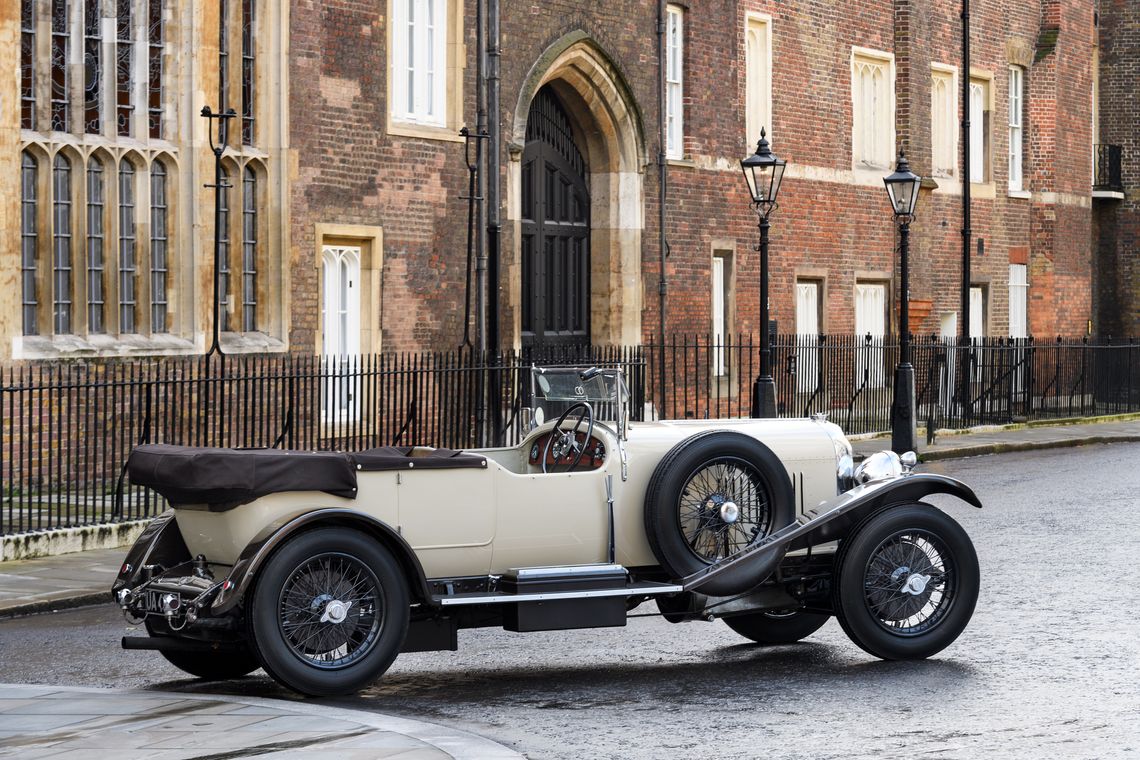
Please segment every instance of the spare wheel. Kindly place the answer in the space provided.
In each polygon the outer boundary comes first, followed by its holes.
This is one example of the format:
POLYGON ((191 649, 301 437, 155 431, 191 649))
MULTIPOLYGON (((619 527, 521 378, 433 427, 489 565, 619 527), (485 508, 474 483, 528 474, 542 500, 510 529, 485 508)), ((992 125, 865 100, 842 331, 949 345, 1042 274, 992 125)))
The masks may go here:
MULTIPOLYGON (((652 476, 646 493, 645 518, 647 536, 657 561, 675 578, 687 576, 734 554, 794 520, 794 495, 789 475, 777 456, 760 441, 738 432, 708 431, 680 442, 662 458, 652 476)), ((756 574, 731 573, 732 579, 715 580, 698 590, 705 594, 724 595, 740 593, 765 580, 782 557, 758 566, 756 574)))

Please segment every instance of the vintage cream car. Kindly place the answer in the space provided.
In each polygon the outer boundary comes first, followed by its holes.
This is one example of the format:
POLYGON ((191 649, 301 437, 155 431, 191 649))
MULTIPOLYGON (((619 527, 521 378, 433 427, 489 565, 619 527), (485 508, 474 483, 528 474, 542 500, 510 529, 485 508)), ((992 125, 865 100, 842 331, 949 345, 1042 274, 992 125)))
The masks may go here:
POLYGON ((282 684, 304 694, 333 695, 357 691, 383 675, 400 651, 455 650, 459 628, 495 626, 518 632, 625 625, 628 611, 651 599, 670 622, 723 620, 733 631, 761 644, 792 643, 814 632, 833 614, 856 645, 884 659, 927 658, 952 643, 970 620, 980 584, 977 557, 968 536, 954 520, 921 499, 932 493, 948 493, 981 507, 969 487, 948 477, 912 472, 915 456, 881 452, 853 468, 851 447, 838 427, 822 419, 630 421, 624 378, 616 369, 535 368, 532 373, 535 424, 518 446, 467 451, 390 447, 354 453, 139 446, 128 461, 132 482, 154 488, 173 508, 155 519, 130 551, 112 590, 128 618, 144 620, 150 636, 123 638, 125 649, 156 649, 179 668, 203 678, 238 677, 261 667, 282 684))

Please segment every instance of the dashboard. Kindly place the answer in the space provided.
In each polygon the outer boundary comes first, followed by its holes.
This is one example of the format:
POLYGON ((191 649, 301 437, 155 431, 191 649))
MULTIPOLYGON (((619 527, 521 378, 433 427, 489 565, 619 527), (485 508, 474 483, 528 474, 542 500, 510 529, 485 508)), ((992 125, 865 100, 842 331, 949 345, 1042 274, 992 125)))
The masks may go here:
MULTIPOLYGON (((576 432, 576 438, 580 446, 585 442, 586 450, 574 471, 584 471, 598 469, 604 464, 606 453, 605 443, 593 435, 586 444, 586 432, 576 432)), ((543 452, 546 451, 546 463, 548 472, 566 471, 570 463, 561 459, 556 465, 553 452, 545 450, 553 432, 552 431, 541 435, 532 442, 528 452, 528 463, 541 470, 543 452)))

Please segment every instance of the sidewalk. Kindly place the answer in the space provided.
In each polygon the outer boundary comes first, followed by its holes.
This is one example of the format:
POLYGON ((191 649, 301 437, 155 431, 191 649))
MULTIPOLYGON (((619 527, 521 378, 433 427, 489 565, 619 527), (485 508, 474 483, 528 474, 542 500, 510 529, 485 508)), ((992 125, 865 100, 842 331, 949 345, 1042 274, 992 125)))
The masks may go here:
MULTIPOLYGON (((941 431, 933 445, 927 445, 921 432, 919 438, 919 457, 923 462, 999 453, 1068 447, 1099 443, 1140 441, 1140 415, 1123 415, 1094 422, 1074 422, 1070 424, 1045 424, 1037 423, 1009 426, 986 426, 963 431, 941 431)), ((856 460, 881 450, 890 448, 891 440, 888 434, 852 441, 856 460)))
MULTIPOLYGON (((110 587, 127 551, 126 547, 68 554, 38 559, 0 563, 0 618, 102 602, 110 603, 110 587)), ((920 439, 920 458, 925 461, 1007 452, 1066 447, 1094 443, 1140 441, 1140 414, 1127 417, 1075 424, 1031 425, 978 429, 960 433, 942 432, 934 445, 928 446, 920 439)), ((853 441, 856 459, 890 447, 890 436, 881 436, 853 441)))
POLYGON ((319 704, 232 696, 196 695, 155 691, 0 684, 0 757, 94 760, 101 758, 145 757, 149 760, 256 757, 361 759, 398 758, 402 760, 504 760, 524 756, 488 739, 435 724, 374 713, 328 707, 319 704))

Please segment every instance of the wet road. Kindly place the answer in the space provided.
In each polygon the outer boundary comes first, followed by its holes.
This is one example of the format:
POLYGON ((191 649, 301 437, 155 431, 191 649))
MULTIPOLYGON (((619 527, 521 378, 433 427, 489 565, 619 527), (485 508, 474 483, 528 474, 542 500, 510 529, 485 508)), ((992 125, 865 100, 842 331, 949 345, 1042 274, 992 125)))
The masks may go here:
MULTIPOLYGON (((522 635, 496 630, 460 632, 460 652, 402 655, 382 683, 357 697, 328 702, 440 722, 482 734, 536 758, 784 757, 1093 758, 1140 756, 1140 444, 1119 444, 1023 454, 1006 454, 930 465, 924 469, 958 476, 975 486, 987 508, 979 511, 948 499, 934 499, 965 526, 977 545, 982 569, 982 595, 973 621, 956 643, 932 660, 914 663, 880 663, 851 644, 834 621, 799 645, 766 649, 746 643, 720 622, 673 625, 655 617, 632 620, 627 628, 522 635)), ((109 606, 0 622, 0 681, 154 688, 295 698, 259 674, 240 681, 209 685, 185 679, 154 652, 121 652, 116 641, 130 629, 109 606)))

